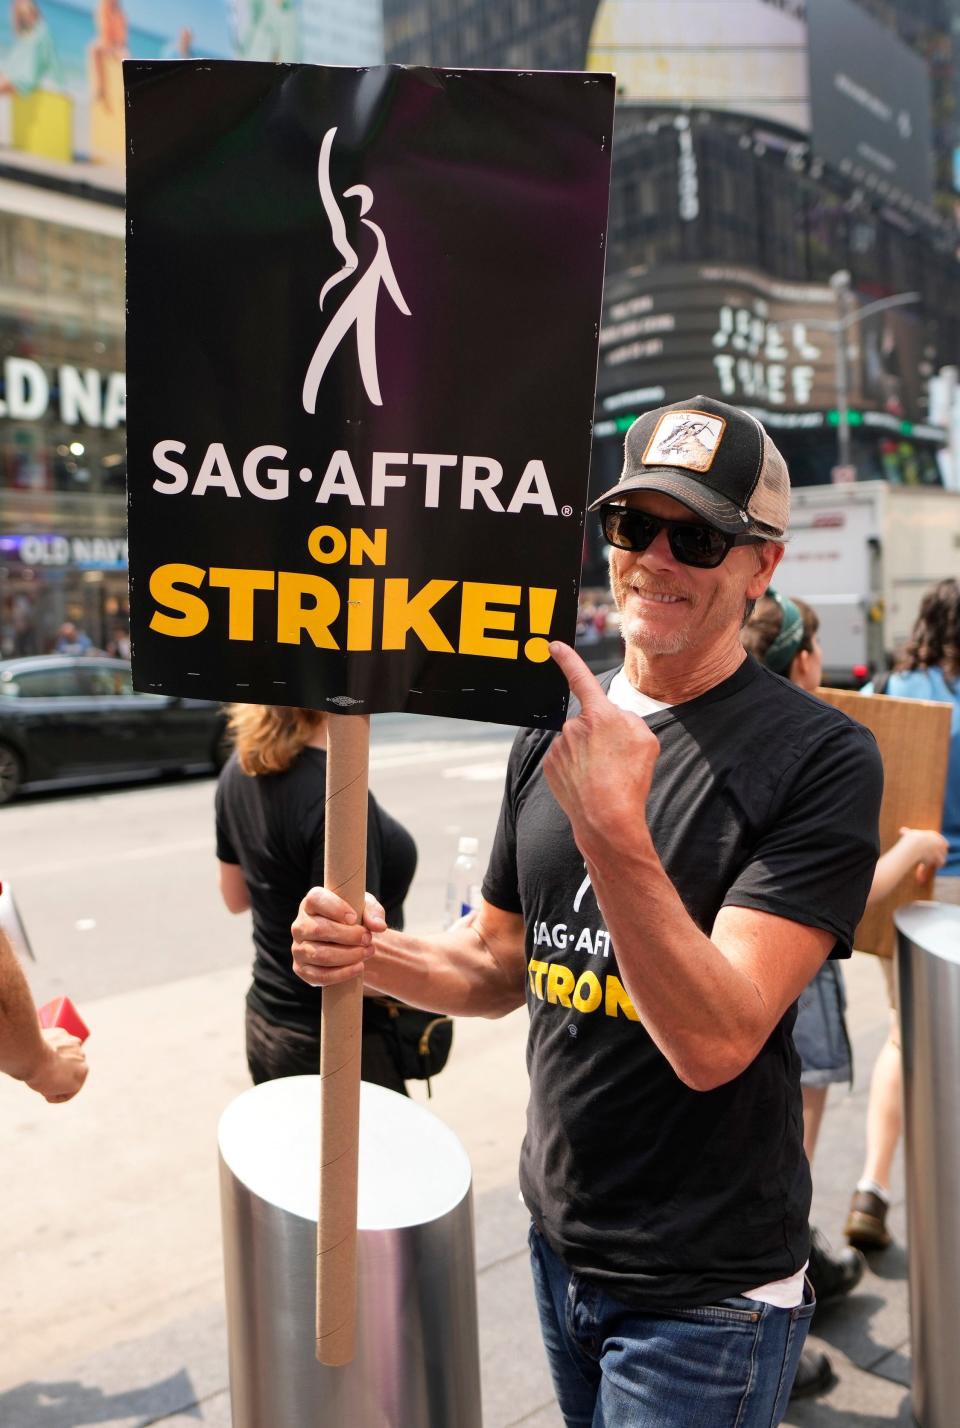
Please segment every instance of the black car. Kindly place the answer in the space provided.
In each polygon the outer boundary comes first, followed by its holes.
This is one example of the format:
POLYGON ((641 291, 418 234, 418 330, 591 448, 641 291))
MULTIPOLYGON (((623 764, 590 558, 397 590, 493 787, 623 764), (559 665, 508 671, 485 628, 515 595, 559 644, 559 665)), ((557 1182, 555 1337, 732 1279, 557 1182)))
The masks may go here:
POLYGON ((134 692, 130 667, 126 662, 105 657, 49 655, 0 661, 0 804, 7 802, 22 788, 51 784, 98 782, 168 770, 220 768, 228 753, 223 712, 219 704, 204 700, 134 692))

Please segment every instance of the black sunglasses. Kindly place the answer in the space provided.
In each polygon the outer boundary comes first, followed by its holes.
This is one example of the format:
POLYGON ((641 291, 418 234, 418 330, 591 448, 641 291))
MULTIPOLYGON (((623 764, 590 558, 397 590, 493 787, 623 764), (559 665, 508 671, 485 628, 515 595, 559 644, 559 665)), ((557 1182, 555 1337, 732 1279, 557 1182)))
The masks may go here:
POLYGON ((643 511, 615 504, 607 504, 600 507, 599 515, 604 535, 608 543, 618 548, 640 553, 649 547, 662 529, 667 531, 670 550, 676 560, 684 565, 704 569, 715 568, 723 562, 732 547, 764 543, 765 537, 752 534, 729 535, 706 523, 662 518, 643 511))

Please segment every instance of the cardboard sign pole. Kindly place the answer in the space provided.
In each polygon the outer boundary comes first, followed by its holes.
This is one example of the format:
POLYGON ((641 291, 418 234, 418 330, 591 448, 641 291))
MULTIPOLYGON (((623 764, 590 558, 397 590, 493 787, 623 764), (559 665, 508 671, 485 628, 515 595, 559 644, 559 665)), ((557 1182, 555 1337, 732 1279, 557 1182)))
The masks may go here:
MULTIPOLYGON (((343 1366, 354 1358, 357 1284, 357 1196, 362 1003, 362 978, 324 989, 321 1014, 321 1107, 319 1205, 317 1240, 316 1357, 327 1366, 343 1366)), ((325 886, 339 893, 362 916, 365 891, 369 745, 369 717, 330 715, 328 721, 325 830, 325 886)))

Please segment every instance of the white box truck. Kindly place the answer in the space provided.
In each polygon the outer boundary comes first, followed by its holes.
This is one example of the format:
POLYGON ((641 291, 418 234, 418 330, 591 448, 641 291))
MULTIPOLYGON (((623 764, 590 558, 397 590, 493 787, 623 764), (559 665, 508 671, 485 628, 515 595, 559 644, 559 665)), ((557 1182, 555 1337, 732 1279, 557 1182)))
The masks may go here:
POLYGON ((775 587, 787 596, 799 596, 815 608, 819 616, 825 683, 856 688, 872 673, 887 668, 888 659, 909 635, 925 589, 941 578, 960 577, 960 492, 934 487, 902 487, 880 481, 793 488, 791 521, 785 555, 774 577, 775 587))

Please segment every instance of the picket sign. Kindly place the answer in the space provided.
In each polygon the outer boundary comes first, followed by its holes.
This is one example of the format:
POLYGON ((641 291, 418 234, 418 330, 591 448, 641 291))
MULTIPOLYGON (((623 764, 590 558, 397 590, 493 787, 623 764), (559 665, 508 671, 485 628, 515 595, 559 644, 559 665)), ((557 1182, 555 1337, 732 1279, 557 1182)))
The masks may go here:
MULTIPOLYGON (((320 1074, 321 1109, 319 1201, 317 1244, 316 1346, 318 1360, 329 1366, 349 1364, 355 1354, 355 1306, 357 1295, 357 1240, 356 1231, 363 984, 358 976, 347 982, 325 988, 322 1001, 320 1074)), ((348 901, 360 920, 364 909, 369 748, 369 718, 331 715, 327 727, 327 773, 324 874, 325 886, 348 901)))

